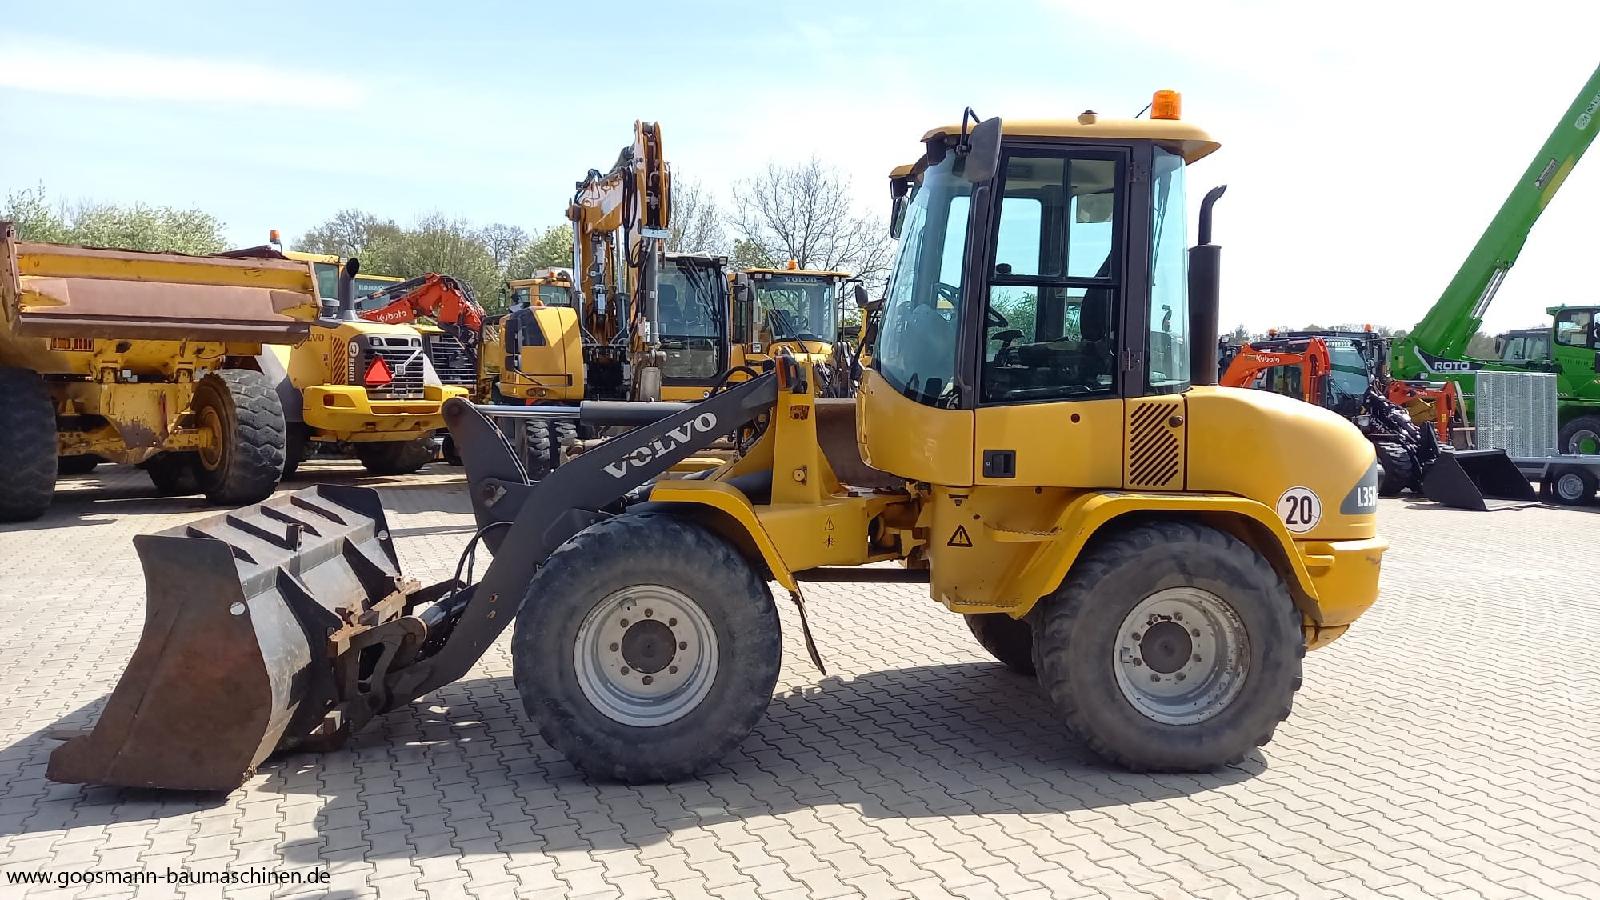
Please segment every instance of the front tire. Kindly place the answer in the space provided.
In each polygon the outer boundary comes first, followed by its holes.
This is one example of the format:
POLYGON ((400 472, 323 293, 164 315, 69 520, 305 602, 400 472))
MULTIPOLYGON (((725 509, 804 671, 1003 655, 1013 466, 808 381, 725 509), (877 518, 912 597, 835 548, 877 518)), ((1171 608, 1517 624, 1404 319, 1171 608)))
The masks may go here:
POLYGON ((1380 465, 1381 475, 1378 492, 1381 497, 1398 497, 1407 487, 1413 487, 1416 480, 1415 466, 1411 454, 1403 447, 1397 443, 1386 441, 1374 442, 1374 448, 1380 465))
POLYGON ((513 645, 514 679, 525 708, 546 741, 589 775, 631 783, 681 780, 715 763, 747 737, 769 705, 781 662, 781 637, 777 612, 765 583, 732 545, 694 523, 668 515, 622 515, 586 529, 556 550, 531 582, 517 619, 513 645))
POLYGON ((414 440, 390 442, 362 442, 355 445, 356 455, 368 472, 378 475, 405 475, 414 473, 434 460, 434 454, 428 438, 414 440))
POLYGON ((1287 717, 1300 682, 1304 644, 1299 615, 1282 580, 1259 554, 1232 536, 1212 528, 1186 522, 1158 521, 1136 525, 1097 541, 1080 557, 1058 591, 1041 601, 1038 636, 1039 678, 1070 726, 1098 755, 1134 771, 1205 771, 1241 761, 1252 749, 1269 741, 1277 724, 1287 717))
POLYGON ((269 497, 282 477, 285 461, 285 419, 281 402, 272 384, 262 373, 249 370, 221 370, 208 375, 197 384, 193 403, 199 428, 210 432, 212 444, 199 452, 196 474, 199 486, 211 503, 229 505, 256 503, 269 497))
POLYGON ((1578 466, 1554 467, 1545 481, 1545 492, 1551 500, 1562 505, 1573 506, 1584 506, 1592 502, 1600 485, 1600 479, 1590 470, 1578 466))
POLYGON ((32 371, 15 368, 0 368, 0 474, 0 521, 28 521, 40 517, 50 506, 58 473, 58 445, 54 405, 41 377, 32 371))

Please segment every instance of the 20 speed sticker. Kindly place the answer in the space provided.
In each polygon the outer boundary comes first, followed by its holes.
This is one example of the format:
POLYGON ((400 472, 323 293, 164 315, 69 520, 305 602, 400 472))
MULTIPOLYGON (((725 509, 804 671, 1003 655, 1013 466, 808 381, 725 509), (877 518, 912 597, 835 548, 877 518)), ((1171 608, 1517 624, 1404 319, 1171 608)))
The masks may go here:
POLYGON ((1277 502, 1276 509, 1288 530, 1297 534, 1305 533, 1315 528, 1320 522, 1322 515, 1322 504, 1318 495, 1308 487, 1296 486, 1288 489, 1282 494, 1277 502))

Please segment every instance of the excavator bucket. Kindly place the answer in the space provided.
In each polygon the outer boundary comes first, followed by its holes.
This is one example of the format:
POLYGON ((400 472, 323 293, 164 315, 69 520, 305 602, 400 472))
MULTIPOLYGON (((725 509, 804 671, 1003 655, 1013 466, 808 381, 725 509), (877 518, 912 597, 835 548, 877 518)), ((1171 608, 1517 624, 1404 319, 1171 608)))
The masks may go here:
POLYGON ((1423 478, 1423 493, 1431 500, 1455 508, 1483 511, 1490 509, 1485 499, 1537 502, 1534 489, 1503 450, 1442 451, 1423 478))
POLYGON ((320 485, 256 505, 134 539, 147 584, 146 620, 135 653, 91 732, 72 738, 52 752, 46 777, 59 782, 224 791, 239 787, 271 753, 320 738, 334 744, 346 733, 336 711, 336 659, 360 643, 360 633, 402 615, 407 591, 376 491, 362 488, 320 485))

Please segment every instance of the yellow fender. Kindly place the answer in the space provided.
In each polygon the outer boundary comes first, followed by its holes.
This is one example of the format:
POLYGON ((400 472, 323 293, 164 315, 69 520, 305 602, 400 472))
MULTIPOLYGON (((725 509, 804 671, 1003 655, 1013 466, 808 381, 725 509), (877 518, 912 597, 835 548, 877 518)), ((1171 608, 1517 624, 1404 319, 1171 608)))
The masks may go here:
POLYGON ((760 521, 747 497, 734 487, 718 481, 673 479, 658 482, 651 492, 650 501, 679 505, 683 511, 692 511, 697 505, 710 513, 693 516, 735 544, 748 558, 754 553, 762 560, 777 582, 790 592, 798 590, 797 581, 779 553, 775 544, 760 521))
POLYGON ((1274 511, 1259 502, 1231 495, 1109 491, 1083 494, 1070 502, 1059 518, 1047 546, 1040 548, 1016 579, 1017 595, 1032 598, 1025 605, 1004 610, 1016 616, 1025 615, 1038 600, 1057 589, 1088 542, 1102 527, 1123 516, 1139 514, 1144 516, 1170 514, 1200 521, 1231 533, 1263 555, 1284 580, 1301 611, 1315 622, 1322 622, 1316 587, 1295 542, 1274 511))

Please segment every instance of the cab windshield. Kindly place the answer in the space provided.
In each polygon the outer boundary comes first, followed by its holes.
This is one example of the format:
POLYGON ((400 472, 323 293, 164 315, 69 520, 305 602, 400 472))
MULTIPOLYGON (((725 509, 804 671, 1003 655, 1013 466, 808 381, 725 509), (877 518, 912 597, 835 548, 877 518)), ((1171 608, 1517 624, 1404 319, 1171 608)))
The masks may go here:
POLYGON ((1550 333, 1544 329, 1533 333, 1513 333, 1505 339, 1502 346, 1501 362, 1547 362, 1551 359, 1550 333))
MULTIPOLYGON (((362 302, 365 298, 398 282, 402 279, 378 276, 358 276, 354 279, 353 288, 357 309, 363 311, 382 304, 367 304, 362 302)), ((340 267, 337 263, 317 262, 313 264, 320 296, 327 299, 336 299, 338 295, 338 287, 340 267)))
POLYGON ((721 268, 713 263, 669 258, 662 263, 658 277, 658 310, 661 345, 667 356, 662 375, 670 379, 713 379, 722 369, 726 327, 726 281, 721 268))
POLYGON ((538 287, 539 300, 546 306, 572 306, 571 293, 569 286, 553 284, 545 284, 538 287))
POLYGON ((929 405, 944 405, 955 399, 954 376, 961 301, 960 286, 972 184, 954 172, 955 154, 948 154, 941 162, 927 168, 905 207, 899 247, 891 274, 873 364, 887 383, 909 398, 929 405))
POLYGON ((756 304, 762 325, 774 342, 802 340, 833 343, 837 333, 832 284, 822 276, 775 276, 755 282, 756 304))

